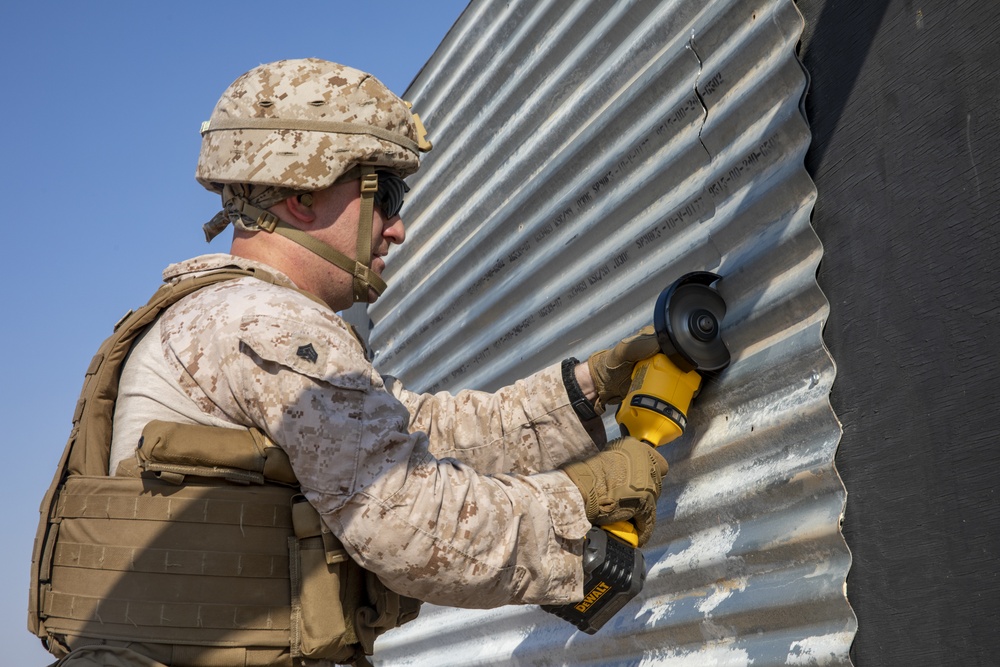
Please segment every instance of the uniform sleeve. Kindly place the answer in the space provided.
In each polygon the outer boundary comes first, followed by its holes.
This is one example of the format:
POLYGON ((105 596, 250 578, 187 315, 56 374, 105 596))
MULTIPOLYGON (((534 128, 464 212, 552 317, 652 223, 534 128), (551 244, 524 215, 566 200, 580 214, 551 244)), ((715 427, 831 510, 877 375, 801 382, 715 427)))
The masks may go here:
POLYGON ((444 392, 433 394, 419 394, 407 391, 395 378, 385 378, 385 387, 410 411, 410 431, 426 433, 431 451, 437 457, 454 457, 482 472, 509 472, 525 474, 554 469, 570 461, 594 454, 598 451, 594 441, 581 423, 570 403, 562 380, 560 365, 554 365, 494 393, 466 390, 454 395, 444 392))
MULTIPOLYGON (((259 315, 243 317, 239 333, 240 354, 231 358, 226 380, 237 408, 285 449, 305 494, 358 563, 379 575, 385 584, 400 593, 439 604, 470 607, 490 607, 513 603, 564 603, 582 596, 582 546, 589 526, 579 491, 562 471, 485 475, 455 458, 432 455, 427 430, 411 430, 410 411, 377 380, 360 347, 341 324, 259 315)), ((494 468, 507 466, 507 458, 525 462, 509 466, 527 470, 548 464, 539 442, 552 430, 561 430, 543 401, 539 411, 525 395, 527 384, 492 410, 491 423, 450 439, 442 435, 450 426, 440 415, 454 412, 452 427, 462 431, 462 410, 436 402, 434 418, 422 417, 439 440, 455 442, 454 450, 496 449, 494 468), (512 443, 523 441, 526 454, 511 453, 512 443), (535 426, 514 427, 514 414, 535 426), (476 444, 476 437, 491 437, 490 443, 476 444)), ((224 402, 224 389, 214 389, 224 402)))

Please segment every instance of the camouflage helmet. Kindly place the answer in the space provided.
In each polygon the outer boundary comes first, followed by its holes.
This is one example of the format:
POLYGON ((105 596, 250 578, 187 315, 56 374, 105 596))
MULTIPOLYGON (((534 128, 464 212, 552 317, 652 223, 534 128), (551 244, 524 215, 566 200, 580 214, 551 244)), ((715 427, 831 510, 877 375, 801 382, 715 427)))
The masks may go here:
POLYGON ((244 230, 275 232, 299 244, 353 275, 354 301, 368 301, 369 289, 380 295, 387 285, 370 267, 373 208, 376 195, 406 188, 399 180, 419 169, 419 152, 432 149, 418 115, 410 113, 409 106, 368 73, 334 63, 312 58, 274 62, 254 68, 233 82, 218 101, 210 119, 201 125, 202 143, 195 177, 206 188, 222 195, 223 210, 203 227, 209 241, 231 223, 244 230), (352 258, 296 228, 265 209, 282 199, 352 180, 359 180, 361 200, 357 250, 352 258))
POLYGON ((207 189, 221 194, 224 183, 235 183, 280 186, 302 191, 325 189, 359 163, 390 169, 403 178, 419 169, 418 151, 429 149, 420 120, 409 112, 409 106, 371 75, 349 67, 315 58, 278 61, 256 67, 234 81, 220 98, 209 120, 200 128, 203 139, 195 178, 207 189))

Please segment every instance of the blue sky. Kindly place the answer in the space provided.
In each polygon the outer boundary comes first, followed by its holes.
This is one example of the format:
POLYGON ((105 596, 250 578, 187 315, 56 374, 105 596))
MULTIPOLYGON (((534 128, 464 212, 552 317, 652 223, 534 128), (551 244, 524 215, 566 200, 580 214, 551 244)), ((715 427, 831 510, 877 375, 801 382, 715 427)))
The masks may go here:
POLYGON ((4 205, 5 287, 0 292, 5 379, 0 390, 6 482, 1 486, 5 548, 0 551, 0 633, 4 665, 47 665, 51 659, 25 627, 28 574, 38 506, 64 445, 84 371, 100 342, 128 309, 142 304, 157 286, 165 264, 206 252, 224 252, 229 246, 223 237, 206 246, 200 226, 218 210, 218 197, 202 189, 193 178, 200 139, 198 130, 227 84, 255 65, 284 58, 317 57, 337 61, 371 72, 401 95, 465 8, 466 0, 347 2, 97 2, 3 2, 0 17, 5 32, 0 49, 5 68, 5 98, 0 106, 3 134, 0 186, 4 205))

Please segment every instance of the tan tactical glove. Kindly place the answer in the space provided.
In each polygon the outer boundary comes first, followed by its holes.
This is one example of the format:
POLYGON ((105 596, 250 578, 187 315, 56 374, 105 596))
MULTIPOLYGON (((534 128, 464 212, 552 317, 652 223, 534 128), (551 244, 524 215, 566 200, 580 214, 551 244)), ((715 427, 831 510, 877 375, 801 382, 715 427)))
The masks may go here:
POLYGON ((602 414, 609 403, 620 403, 627 394, 630 386, 632 373, 636 363, 652 356, 660 351, 654 327, 649 325, 632 335, 624 339, 612 348, 595 352, 588 360, 588 366, 597 394, 595 409, 598 414, 602 414))
POLYGON ((662 489, 662 478, 669 468, 665 459, 651 447, 632 437, 622 437, 610 443, 605 450, 587 459, 567 464, 561 468, 578 487, 584 499, 587 517, 594 525, 601 525, 630 519, 637 527, 640 547, 648 540, 655 524, 656 501, 662 489))

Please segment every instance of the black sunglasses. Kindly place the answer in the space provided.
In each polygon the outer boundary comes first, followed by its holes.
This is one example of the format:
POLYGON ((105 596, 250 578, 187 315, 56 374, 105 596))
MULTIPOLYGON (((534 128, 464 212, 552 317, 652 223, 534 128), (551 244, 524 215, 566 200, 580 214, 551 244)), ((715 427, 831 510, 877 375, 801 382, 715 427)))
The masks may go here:
POLYGON ((410 189, 403 179, 387 171, 377 171, 378 181, 378 188, 374 196, 374 204, 379 207, 386 219, 391 219, 398 215, 403 204, 404 196, 410 189))

